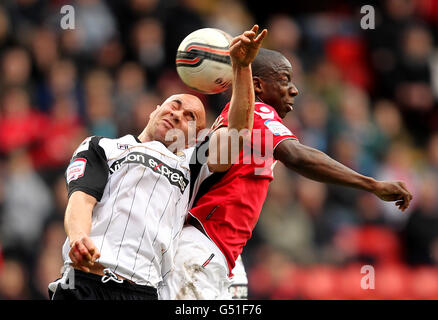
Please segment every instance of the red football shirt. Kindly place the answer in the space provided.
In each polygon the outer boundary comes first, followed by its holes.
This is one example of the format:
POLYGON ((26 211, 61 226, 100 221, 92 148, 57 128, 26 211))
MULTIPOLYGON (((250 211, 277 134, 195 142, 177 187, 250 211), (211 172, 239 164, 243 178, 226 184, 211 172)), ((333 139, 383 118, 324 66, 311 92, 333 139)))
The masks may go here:
MULTIPOLYGON (((279 143, 287 139, 298 139, 283 123, 281 119, 273 107, 256 101, 254 112, 254 122, 251 143, 246 145, 240 153, 238 161, 226 173, 214 173, 202 182, 192 208, 189 213, 201 223, 208 236, 219 248, 227 259, 230 272, 230 276, 236 260, 246 243, 251 237, 254 228, 257 222, 267 194, 269 184, 273 179, 272 171, 276 161, 273 156, 274 149, 279 143)), ((228 118, 229 102, 213 125, 212 130, 228 125, 228 118)))

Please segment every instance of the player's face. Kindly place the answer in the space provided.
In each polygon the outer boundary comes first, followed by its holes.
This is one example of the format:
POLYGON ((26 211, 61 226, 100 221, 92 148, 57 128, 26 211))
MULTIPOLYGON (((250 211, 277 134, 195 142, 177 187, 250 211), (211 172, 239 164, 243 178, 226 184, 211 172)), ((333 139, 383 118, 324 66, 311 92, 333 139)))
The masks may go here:
POLYGON ((205 113, 203 104, 197 97, 187 94, 181 94, 169 97, 162 105, 157 107, 157 108, 151 115, 150 121, 152 126, 152 135, 154 139, 160 141, 167 146, 173 143, 175 140, 169 139, 172 135, 181 133, 184 137, 185 147, 191 142, 189 135, 189 127, 193 128, 194 135, 199 130, 205 128, 205 113), (165 137, 169 133, 168 138, 165 137))
POLYGON ((289 61, 285 57, 273 63, 273 72, 269 76, 260 79, 261 92, 257 94, 263 102, 270 105, 275 108, 281 118, 285 117, 287 113, 293 110, 294 101, 294 97, 298 95, 298 91, 292 80, 292 67, 289 61))

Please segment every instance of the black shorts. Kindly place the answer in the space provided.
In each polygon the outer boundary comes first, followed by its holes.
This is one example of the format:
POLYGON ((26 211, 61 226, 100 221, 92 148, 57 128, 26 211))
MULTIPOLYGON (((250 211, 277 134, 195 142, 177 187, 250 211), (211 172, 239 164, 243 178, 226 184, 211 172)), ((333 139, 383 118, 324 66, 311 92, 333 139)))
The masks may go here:
POLYGON ((102 276, 74 269, 74 288, 70 288, 69 284, 63 285, 59 282, 54 293, 49 290, 49 295, 52 300, 158 300, 157 289, 150 286, 133 284, 125 280, 121 284, 113 281, 102 282, 102 276))

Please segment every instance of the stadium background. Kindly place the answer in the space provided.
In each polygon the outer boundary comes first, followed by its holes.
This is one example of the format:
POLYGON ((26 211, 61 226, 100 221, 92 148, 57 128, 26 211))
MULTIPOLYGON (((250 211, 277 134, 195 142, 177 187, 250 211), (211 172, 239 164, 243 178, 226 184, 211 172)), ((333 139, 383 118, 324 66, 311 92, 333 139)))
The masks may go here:
MULTIPOLYGON (((284 120, 303 143, 317 148, 364 174, 381 179, 400 179, 406 181, 415 198, 406 213, 398 212, 392 204, 384 204, 372 195, 355 190, 316 183, 298 176, 278 165, 259 223, 243 254, 249 278, 249 298, 257 299, 438 299, 438 2, 431 0, 343 1, 275 1, 263 2, 230 0, 129 0, 125 1, 83 0, 7 0, 0 3, 0 242, 2 252, 0 263, 0 299, 47 299, 47 283, 58 277, 62 265, 61 246, 64 240, 63 215, 67 200, 63 172, 74 149, 88 135, 114 137, 141 131, 151 110, 166 97, 174 93, 188 91, 175 74, 174 60, 176 48, 185 35, 201 27, 216 27, 236 35, 256 22, 270 31, 263 46, 283 52, 292 61, 295 83, 300 92, 294 112, 284 120), (60 7, 66 4, 75 6, 76 30, 60 30, 60 7), (360 6, 372 4, 376 11, 376 30, 360 29, 360 6), (375 290, 363 290, 360 286, 362 265, 372 265, 375 269, 375 290)), ((210 125, 227 100, 227 93, 213 96, 201 96, 206 106, 210 125)))

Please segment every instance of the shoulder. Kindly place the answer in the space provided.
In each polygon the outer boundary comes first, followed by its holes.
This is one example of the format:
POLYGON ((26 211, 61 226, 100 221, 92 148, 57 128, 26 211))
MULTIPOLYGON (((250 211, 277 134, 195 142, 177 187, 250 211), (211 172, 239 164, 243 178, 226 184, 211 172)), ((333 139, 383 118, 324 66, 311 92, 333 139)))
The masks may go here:
POLYGON ((182 158, 189 159, 193 156, 195 156, 196 152, 198 147, 196 146, 192 146, 194 147, 190 147, 177 152, 176 155, 182 158))
POLYGON ((99 146, 106 150, 112 149, 125 150, 134 145, 140 143, 137 139, 137 138, 132 135, 125 135, 125 136, 118 138, 112 138, 98 137, 98 140, 95 142, 98 142, 99 146))
POLYGON ((139 143, 133 135, 127 135, 120 138, 108 138, 100 136, 92 136, 85 138, 76 150, 73 156, 74 158, 78 153, 85 152, 96 152, 104 156, 108 159, 119 153, 129 149, 132 146, 139 143))
POLYGON ((259 102, 255 102, 254 113, 254 119, 267 120, 274 120, 282 122, 281 119, 275 109, 275 108, 267 104, 259 102))
POLYGON ((210 128, 210 132, 212 132, 223 126, 227 126, 228 124, 228 113, 230 105, 230 102, 228 102, 224 108, 222 110, 220 114, 210 128))
POLYGON ((95 149, 99 144, 100 139, 102 139, 102 137, 96 136, 89 136, 82 141, 76 149, 73 154, 73 157, 75 157, 80 153, 91 149, 95 149))

